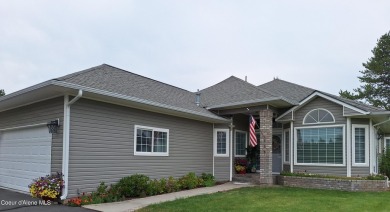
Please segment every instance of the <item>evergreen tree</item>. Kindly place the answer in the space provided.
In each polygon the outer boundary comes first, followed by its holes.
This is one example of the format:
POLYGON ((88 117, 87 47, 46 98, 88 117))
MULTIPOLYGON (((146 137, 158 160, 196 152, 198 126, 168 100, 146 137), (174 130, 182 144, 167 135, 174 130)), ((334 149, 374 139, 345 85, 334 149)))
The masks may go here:
POLYGON ((353 89, 354 92, 340 90, 339 95, 342 97, 355 100, 361 100, 369 104, 389 110, 390 110, 390 30, 389 32, 381 36, 378 41, 376 45, 372 51, 373 55, 366 63, 362 63, 365 70, 359 72, 364 76, 358 77, 360 82, 365 83, 358 88, 353 89))
POLYGON ((4 96, 5 94, 4 90, 2 89, 0 89, 0 96, 4 96))

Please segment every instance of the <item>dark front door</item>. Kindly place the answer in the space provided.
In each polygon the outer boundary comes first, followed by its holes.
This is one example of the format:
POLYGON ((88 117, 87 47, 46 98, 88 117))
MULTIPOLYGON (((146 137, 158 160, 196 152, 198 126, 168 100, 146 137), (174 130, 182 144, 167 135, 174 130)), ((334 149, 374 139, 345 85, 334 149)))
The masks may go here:
POLYGON ((281 147, 281 135, 274 135, 272 138, 272 172, 275 173, 280 173, 281 171, 282 162, 281 147))

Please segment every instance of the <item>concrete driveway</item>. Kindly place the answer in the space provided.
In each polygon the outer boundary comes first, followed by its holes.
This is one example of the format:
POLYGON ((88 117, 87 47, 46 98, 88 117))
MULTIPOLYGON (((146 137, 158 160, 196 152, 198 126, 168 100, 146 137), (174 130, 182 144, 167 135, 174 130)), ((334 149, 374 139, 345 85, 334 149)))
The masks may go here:
POLYGON ((11 191, 3 189, 0 189, 0 211, 19 212, 25 211, 32 212, 50 212, 54 211, 63 212, 88 212, 95 211, 89 209, 77 207, 71 207, 60 205, 54 204, 48 205, 44 205, 40 204, 39 199, 34 199, 29 195, 11 191))

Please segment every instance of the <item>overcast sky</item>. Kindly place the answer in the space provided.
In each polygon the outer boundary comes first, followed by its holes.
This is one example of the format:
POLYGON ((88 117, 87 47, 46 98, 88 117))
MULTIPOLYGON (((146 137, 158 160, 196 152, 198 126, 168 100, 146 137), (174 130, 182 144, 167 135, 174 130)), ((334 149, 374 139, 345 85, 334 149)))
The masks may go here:
POLYGON ((0 87, 8 93, 48 80, 105 63, 170 84, 192 91, 210 86, 232 75, 243 79, 248 76, 248 82, 258 85, 271 80, 275 77, 335 94, 341 89, 351 90, 360 84, 357 78, 364 62, 369 58, 378 38, 390 30, 390 1, 350 1, 346 0, 308 1, 229 1, 225 0, 187 1, 183 0, 171 1, 167 0, 111 1, 36 1, 1 0, 0 5, 0 87))

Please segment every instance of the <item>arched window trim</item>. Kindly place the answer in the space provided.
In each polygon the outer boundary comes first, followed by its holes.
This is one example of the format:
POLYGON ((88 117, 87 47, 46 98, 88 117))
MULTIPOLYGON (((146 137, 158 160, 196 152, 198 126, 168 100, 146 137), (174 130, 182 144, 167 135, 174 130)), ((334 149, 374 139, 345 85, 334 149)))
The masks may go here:
POLYGON ((305 125, 313 125, 318 124, 331 123, 335 123, 335 118, 333 114, 328 110, 323 108, 317 108, 312 110, 311 110, 304 116, 302 124, 305 125), (333 120, 334 121, 328 122, 323 122, 309 123, 305 123, 305 121, 307 117, 311 112, 315 111, 316 110, 321 110, 325 111, 329 114, 330 114, 333 120))

